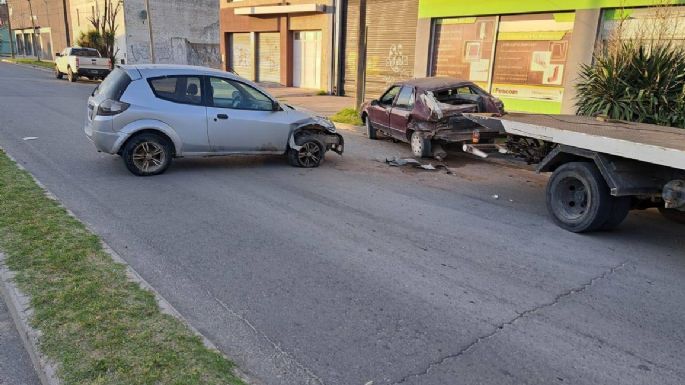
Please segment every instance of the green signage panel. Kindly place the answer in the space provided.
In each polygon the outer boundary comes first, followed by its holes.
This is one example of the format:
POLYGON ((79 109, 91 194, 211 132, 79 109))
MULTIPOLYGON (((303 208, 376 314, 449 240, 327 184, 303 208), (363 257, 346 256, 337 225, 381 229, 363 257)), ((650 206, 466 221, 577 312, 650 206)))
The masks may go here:
POLYGON ((594 9, 601 8, 622 8, 669 4, 685 4, 685 0, 567 0, 563 1, 535 0, 492 0, 481 2, 474 2, 451 0, 419 0, 419 18, 456 17, 460 16, 493 15, 538 12, 548 12, 568 10, 594 9))

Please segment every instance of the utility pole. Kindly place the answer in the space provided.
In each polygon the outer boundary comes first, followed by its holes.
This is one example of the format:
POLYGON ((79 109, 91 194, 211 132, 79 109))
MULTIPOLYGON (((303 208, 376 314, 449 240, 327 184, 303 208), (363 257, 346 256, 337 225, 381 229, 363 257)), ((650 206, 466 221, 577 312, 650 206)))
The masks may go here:
POLYGON ((9 11, 9 4, 7 4, 8 18, 8 24, 9 36, 11 48, 11 56, 14 60, 15 56, 15 42, 13 30, 12 31, 11 16, 12 16, 9 11))
POLYGON ((146 10, 147 14, 148 26, 150 45, 150 55, 152 64, 155 64, 156 62, 153 36, 151 15, 150 0, 145 0, 146 10))
POLYGON ((67 0, 63 0, 63 12, 64 22, 66 34, 66 38, 67 46, 71 46, 70 31, 70 29, 68 19, 68 15, 67 0))
POLYGON ((358 41, 357 74, 356 104, 355 107, 359 110, 364 102, 365 94, 366 61, 367 45, 367 33, 368 29, 366 24, 366 12, 367 14, 366 0, 360 0, 359 18, 358 41))
POLYGON ((35 20, 32 8, 32 4, 31 0, 27 0, 29 5, 30 16, 32 25, 33 33, 33 35, 32 48, 36 56, 37 61, 40 61, 40 55, 37 48, 36 44, 39 40, 39 37, 36 28, 35 24, 35 20))

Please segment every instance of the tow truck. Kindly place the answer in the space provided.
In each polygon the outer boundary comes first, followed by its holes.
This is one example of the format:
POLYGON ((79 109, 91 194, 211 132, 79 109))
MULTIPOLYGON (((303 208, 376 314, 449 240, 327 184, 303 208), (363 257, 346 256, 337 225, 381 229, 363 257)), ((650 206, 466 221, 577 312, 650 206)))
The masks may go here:
POLYGON ((665 217, 685 225, 685 129, 614 120, 603 117, 592 117, 569 115, 545 115, 520 113, 492 114, 469 113, 463 115, 485 128, 499 130, 501 135, 499 143, 479 143, 477 129, 473 134, 472 142, 463 146, 464 151, 482 157, 487 157, 494 152, 509 154, 524 160, 529 164, 535 164, 538 172, 551 174, 546 190, 547 209, 557 225, 571 232, 582 233, 614 229, 624 221, 630 210, 657 208, 665 217))

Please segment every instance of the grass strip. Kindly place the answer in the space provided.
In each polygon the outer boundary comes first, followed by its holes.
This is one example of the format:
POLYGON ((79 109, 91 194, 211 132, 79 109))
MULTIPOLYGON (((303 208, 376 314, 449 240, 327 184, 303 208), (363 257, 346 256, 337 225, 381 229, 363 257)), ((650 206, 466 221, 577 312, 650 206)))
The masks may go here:
POLYGON ((19 64, 32 65, 46 68, 50 69, 54 69, 55 63, 50 61, 40 61, 33 59, 25 59, 21 58, 11 59, 7 58, 9 59, 2 59, 7 62, 19 64))
POLYGON ((334 115, 329 118, 334 122, 349 124, 359 126, 363 125, 359 113, 356 109, 352 108, 345 108, 338 112, 334 115))
POLYGON ((0 149, 0 249, 5 253, 7 266, 16 273, 16 283, 23 292, 29 295, 34 312, 32 326, 41 332, 40 349, 59 365, 59 378, 64 384, 131 385, 166 384, 175 385, 220 384, 245 385, 232 372, 233 365, 220 354, 206 348, 200 339, 176 318, 161 313, 153 294, 127 279, 125 267, 114 262, 103 249, 99 238, 73 217, 57 202, 49 198, 28 173, 19 169, 0 149))

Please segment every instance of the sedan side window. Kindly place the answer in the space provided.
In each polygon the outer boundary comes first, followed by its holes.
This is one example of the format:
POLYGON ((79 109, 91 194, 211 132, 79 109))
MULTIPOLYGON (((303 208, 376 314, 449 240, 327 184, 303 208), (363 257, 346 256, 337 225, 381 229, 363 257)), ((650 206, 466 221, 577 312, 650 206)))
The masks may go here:
POLYGON ((265 111, 273 111, 273 103, 270 98, 260 91, 246 84, 236 81, 228 79, 211 77, 210 80, 210 105, 214 107, 244 110, 265 111))
POLYGON ((385 107, 388 107, 392 105, 396 96, 399 94, 401 87, 399 86, 395 86, 391 88, 380 98, 380 104, 385 107))
POLYGON ((413 108, 415 100, 413 87, 403 86, 398 96, 395 105, 396 108, 407 110, 411 110, 413 108))
POLYGON ((149 83, 154 93, 158 98, 178 103, 198 105, 202 104, 202 86, 201 78, 196 76, 167 76, 169 77, 154 78, 150 79, 149 83))

